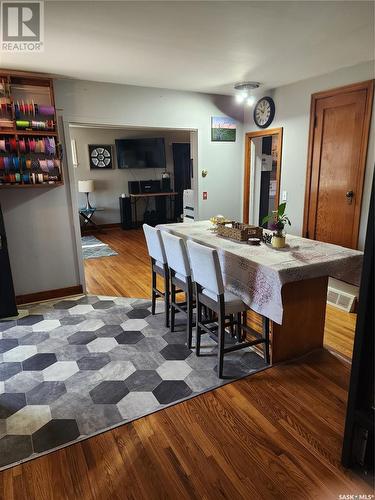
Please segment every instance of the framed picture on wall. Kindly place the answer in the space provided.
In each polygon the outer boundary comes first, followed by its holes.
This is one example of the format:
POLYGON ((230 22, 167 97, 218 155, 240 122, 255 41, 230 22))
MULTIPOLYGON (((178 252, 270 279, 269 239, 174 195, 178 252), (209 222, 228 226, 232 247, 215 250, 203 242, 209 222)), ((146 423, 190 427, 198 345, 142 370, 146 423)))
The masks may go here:
POLYGON ((90 169, 113 169, 113 160, 112 145, 88 145, 89 151, 90 169))
POLYGON ((220 142, 236 142, 236 121, 232 118, 224 116, 226 117, 211 117, 211 141, 220 142))

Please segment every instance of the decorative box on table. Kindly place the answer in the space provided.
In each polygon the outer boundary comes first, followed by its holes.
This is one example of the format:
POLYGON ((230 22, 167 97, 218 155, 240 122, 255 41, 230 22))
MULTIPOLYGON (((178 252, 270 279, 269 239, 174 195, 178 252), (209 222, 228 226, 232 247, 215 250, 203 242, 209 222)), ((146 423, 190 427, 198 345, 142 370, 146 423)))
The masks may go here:
POLYGON ((257 238, 261 239, 263 235, 263 228, 256 226, 246 224, 237 222, 232 222, 229 224, 218 224, 217 234, 220 236, 232 239, 239 241, 246 241, 250 238, 257 238))

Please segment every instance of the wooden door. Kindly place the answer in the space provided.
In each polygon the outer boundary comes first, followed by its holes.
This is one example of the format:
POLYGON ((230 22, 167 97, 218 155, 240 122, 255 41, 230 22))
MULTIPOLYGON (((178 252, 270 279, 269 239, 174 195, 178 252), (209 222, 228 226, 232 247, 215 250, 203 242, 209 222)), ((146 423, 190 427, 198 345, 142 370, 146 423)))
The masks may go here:
POLYGON ((370 81, 312 95, 309 147, 309 160, 307 178, 305 208, 304 235, 309 238, 353 248, 357 246, 366 158, 373 94, 373 81, 370 81))

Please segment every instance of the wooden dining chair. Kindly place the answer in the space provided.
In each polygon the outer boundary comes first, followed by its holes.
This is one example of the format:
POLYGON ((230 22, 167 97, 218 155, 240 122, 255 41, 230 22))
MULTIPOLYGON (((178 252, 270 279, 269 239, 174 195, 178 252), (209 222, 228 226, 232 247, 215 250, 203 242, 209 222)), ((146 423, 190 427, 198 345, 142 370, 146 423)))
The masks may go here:
POLYGON ((170 304, 170 328, 173 333, 175 326, 175 315, 177 310, 185 314, 187 318, 187 346, 190 350, 192 346, 193 316, 194 300, 193 283, 190 265, 186 247, 184 240, 165 231, 161 231, 162 237, 164 245, 170 276, 171 297, 170 304), (186 300, 177 302, 176 296, 179 291, 185 292, 186 300))
POLYGON ((166 255, 163 242, 161 235, 160 230, 143 223, 143 229, 149 254, 151 261, 151 267, 152 281, 151 286, 152 308, 152 314, 155 315, 156 301, 157 297, 161 297, 164 299, 165 309, 165 325, 169 327, 170 295, 170 281, 169 272, 166 255), (160 291, 157 287, 157 275, 161 276, 164 280, 164 291, 160 291))
POLYGON ((188 239, 187 246, 196 288, 196 306, 197 310, 196 355, 200 356, 201 337, 202 333, 214 334, 218 343, 218 359, 217 372, 219 377, 223 379, 224 354, 255 345, 263 344, 265 361, 268 365, 270 360, 269 353, 269 322, 268 318, 263 317, 263 335, 248 327, 246 323, 244 314, 249 308, 240 298, 224 288, 221 269, 217 251, 188 239), (225 329, 234 325, 238 343, 225 347, 225 329), (212 326, 212 320, 203 318, 203 306, 217 314, 218 322, 212 326), (244 341, 245 332, 251 334, 256 340, 244 341))

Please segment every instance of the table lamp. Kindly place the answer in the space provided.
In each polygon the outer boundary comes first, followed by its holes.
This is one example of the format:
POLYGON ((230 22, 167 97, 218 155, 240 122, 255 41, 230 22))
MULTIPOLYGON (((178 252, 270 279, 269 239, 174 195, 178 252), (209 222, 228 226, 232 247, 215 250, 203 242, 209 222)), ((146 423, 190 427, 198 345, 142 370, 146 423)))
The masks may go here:
POLYGON ((89 201, 89 193, 94 191, 95 189, 93 180, 79 180, 78 183, 78 191, 82 193, 85 193, 87 198, 86 205, 86 210, 92 210, 92 208, 89 201))

